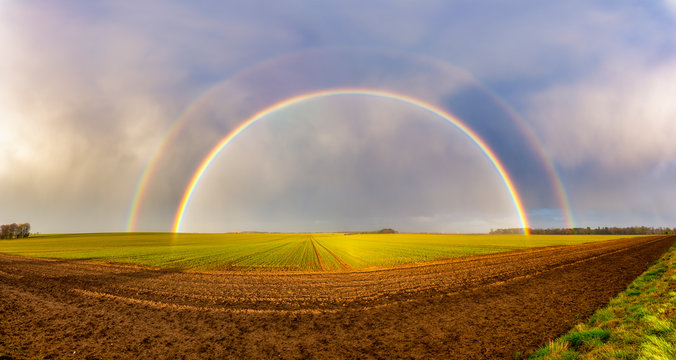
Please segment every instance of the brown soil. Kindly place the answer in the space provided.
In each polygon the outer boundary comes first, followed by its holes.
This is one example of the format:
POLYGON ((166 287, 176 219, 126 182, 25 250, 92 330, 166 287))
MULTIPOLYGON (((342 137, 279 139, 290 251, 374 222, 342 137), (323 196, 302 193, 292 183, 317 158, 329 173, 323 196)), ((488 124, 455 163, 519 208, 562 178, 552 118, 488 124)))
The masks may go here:
POLYGON ((0 358, 75 358, 79 359, 182 358, 454 358, 462 359, 512 358, 516 351, 531 351, 564 332, 620 292, 676 241, 676 235, 618 240, 563 247, 552 247, 448 260, 432 264, 376 271, 288 274, 186 272, 125 265, 69 260, 42 259, 0 255, 0 358))

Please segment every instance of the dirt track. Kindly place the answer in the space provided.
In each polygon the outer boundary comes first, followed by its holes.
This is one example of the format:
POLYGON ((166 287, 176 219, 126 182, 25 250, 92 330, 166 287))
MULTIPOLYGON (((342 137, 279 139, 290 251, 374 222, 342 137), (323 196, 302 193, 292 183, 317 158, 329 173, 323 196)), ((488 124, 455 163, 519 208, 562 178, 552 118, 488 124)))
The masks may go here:
POLYGON ((270 358, 512 358, 516 351, 533 349, 565 331, 621 291, 676 241, 676 236, 617 240, 564 247, 553 247, 458 259, 417 266, 376 271, 296 274, 214 273, 186 272, 69 260, 51 260, 0 255, 0 355, 27 358, 270 358))

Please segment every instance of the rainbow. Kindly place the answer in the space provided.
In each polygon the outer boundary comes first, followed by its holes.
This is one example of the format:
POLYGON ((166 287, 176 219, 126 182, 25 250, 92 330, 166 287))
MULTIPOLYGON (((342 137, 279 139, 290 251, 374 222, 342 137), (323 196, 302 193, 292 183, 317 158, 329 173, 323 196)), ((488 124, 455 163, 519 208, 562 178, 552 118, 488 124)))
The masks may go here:
MULTIPOLYGON (((194 101, 187 106, 165 132, 165 136, 157 145, 148 164, 143 171, 138 182, 131 201, 127 223, 127 232, 135 231, 139 213, 144 201, 147 189, 159 163, 159 159, 179 133, 192 115, 205 104, 209 97, 218 90, 227 86, 236 78, 259 73, 264 70, 270 65, 304 56, 324 53, 328 50, 334 51, 343 50, 355 51, 351 49, 317 49, 304 50, 296 53, 286 54, 262 61, 254 65, 242 69, 229 78, 213 85, 204 92, 194 101)), ((419 61, 437 66, 446 70, 458 71, 471 79, 473 84, 482 87, 490 97, 500 105, 510 116, 535 148, 554 186, 556 195, 566 223, 569 228, 574 228, 575 224, 572 209, 564 186, 549 154, 533 130, 513 109, 507 102, 486 89, 476 78, 462 70, 439 60, 419 55, 392 53, 396 56, 401 56, 414 61, 419 61)), ((362 52, 366 49, 356 49, 362 52)))
MULTIPOLYGON (((142 200, 150 179, 156 168, 160 154, 164 153, 170 142, 169 140, 174 138, 181 127, 182 123, 181 121, 176 121, 171 126, 162 140, 158 145, 152 155, 150 163, 146 167, 143 172, 138 183, 131 202, 127 224, 127 232, 133 232, 136 227, 136 220, 138 216, 139 209, 141 208, 142 200)), ((193 109, 197 107, 197 104, 194 104, 190 107, 178 118, 180 119, 184 118, 193 109)))
POLYGON ((148 164, 142 173, 133 196, 129 212, 129 216, 127 222, 127 232, 131 232, 135 231, 139 211, 141 207, 143 198, 149 183, 150 179, 154 173, 159 161, 160 156, 166 151, 172 140, 176 137, 188 118, 205 103, 209 95, 218 90, 225 82, 222 82, 217 85, 212 87, 194 101, 182 112, 165 133, 165 135, 154 151, 148 164))
POLYGON ((357 95, 391 99, 415 106, 444 119, 455 126, 470 138, 481 150, 499 173, 511 197, 525 234, 529 236, 529 227, 528 220, 523 208, 522 202, 509 175, 496 155, 490 148, 473 130, 449 113, 433 105, 408 96, 388 91, 362 88, 340 88, 319 91, 302 94, 277 102, 256 113, 226 135, 207 155, 194 173, 183 195, 176 212, 173 227, 173 232, 178 233, 186 210, 194 191, 205 172, 221 151, 236 137, 254 123, 268 115, 289 106, 308 100, 316 98, 351 95, 357 95))

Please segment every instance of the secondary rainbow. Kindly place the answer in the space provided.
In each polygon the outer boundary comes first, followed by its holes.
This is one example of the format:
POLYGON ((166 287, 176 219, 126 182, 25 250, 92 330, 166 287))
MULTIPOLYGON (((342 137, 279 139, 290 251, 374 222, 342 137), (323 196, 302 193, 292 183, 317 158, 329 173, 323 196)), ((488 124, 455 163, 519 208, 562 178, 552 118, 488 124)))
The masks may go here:
POLYGON ((470 128, 453 115, 431 104, 405 95, 383 90, 359 88, 340 88, 325 90, 302 94, 279 101, 256 113, 230 132, 211 150, 198 167, 185 190, 176 212, 173 227, 173 232, 178 233, 187 207, 194 191, 205 172, 216 157, 231 141, 255 122, 283 108, 315 98, 339 96, 366 96, 391 99, 412 105, 442 118, 455 126, 470 138, 481 150, 490 161, 501 177, 511 197, 525 234, 529 236, 529 224, 520 198, 507 171, 489 146, 470 128))

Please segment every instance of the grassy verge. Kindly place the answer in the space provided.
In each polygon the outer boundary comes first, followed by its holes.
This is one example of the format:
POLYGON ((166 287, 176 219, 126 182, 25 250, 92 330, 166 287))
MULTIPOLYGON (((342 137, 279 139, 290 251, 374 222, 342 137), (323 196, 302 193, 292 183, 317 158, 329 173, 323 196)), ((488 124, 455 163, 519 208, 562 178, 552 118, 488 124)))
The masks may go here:
POLYGON ((599 310, 585 323, 579 324, 570 331, 534 353, 528 359, 665 359, 676 359, 676 245, 670 248, 665 255, 637 279, 623 292, 611 301, 607 307, 599 310))

